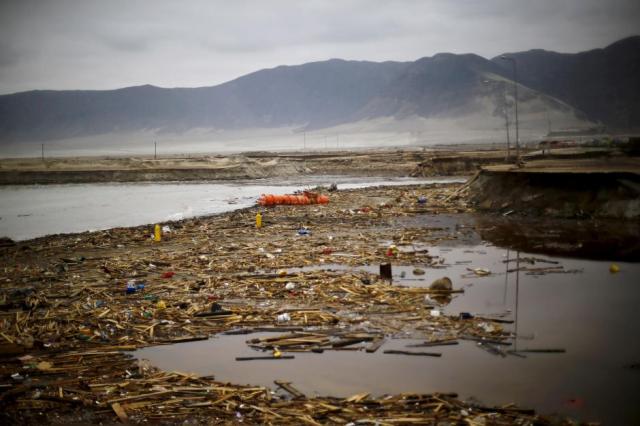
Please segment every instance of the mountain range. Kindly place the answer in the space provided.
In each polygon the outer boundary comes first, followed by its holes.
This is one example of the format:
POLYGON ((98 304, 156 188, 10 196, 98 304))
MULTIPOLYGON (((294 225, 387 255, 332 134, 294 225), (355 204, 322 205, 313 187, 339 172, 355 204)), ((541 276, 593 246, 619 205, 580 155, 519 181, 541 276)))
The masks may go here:
MULTIPOLYGON (((19 143, 27 141, 47 141, 139 132, 179 136, 200 129, 210 132, 286 128, 293 132, 306 132, 371 128, 421 133, 444 121, 473 131, 475 126, 489 126, 496 129, 513 121, 514 87, 513 62, 497 57, 489 60, 474 54, 441 53, 411 62, 385 62, 349 61, 337 59, 261 70, 216 86, 193 88, 162 88, 149 85, 102 91, 65 91, 37 90, 0 96, 0 143, 19 143)), ((519 86, 518 101, 522 129, 545 133, 553 124, 554 128, 606 126, 611 131, 628 131, 640 128, 640 35, 618 41, 605 48, 573 54, 536 50, 504 54, 515 59, 519 86)))

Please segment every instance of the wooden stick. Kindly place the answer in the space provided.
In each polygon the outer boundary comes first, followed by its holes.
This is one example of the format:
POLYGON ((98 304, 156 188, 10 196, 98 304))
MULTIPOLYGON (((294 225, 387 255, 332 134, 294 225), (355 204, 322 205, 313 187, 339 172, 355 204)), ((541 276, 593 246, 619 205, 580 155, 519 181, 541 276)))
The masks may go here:
POLYGON ((457 341, 437 341, 435 342, 425 342, 423 343, 406 345, 406 347, 431 347, 442 346, 453 345, 457 345, 460 343, 457 341))
POLYGON ((380 339, 375 340, 366 348, 366 352, 369 353, 374 353, 384 344, 386 340, 384 338, 380 338, 380 339))
POLYGON ((266 356, 244 357, 236 357, 235 360, 238 361, 242 361, 263 360, 272 360, 289 359, 293 359, 296 357, 292 355, 283 355, 279 357, 270 356, 266 356))
POLYGON ((441 357, 442 355, 441 353, 427 352, 416 352, 397 350, 386 350, 382 353, 389 354, 396 354, 407 355, 420 356, 441 357))
POLYGON ((278 380, 273 381, 275 384, 283 389, 293 395, 294 399, 306 399, 306 395, 295 388, 289 383, 291 382, 286 382, 278 380))

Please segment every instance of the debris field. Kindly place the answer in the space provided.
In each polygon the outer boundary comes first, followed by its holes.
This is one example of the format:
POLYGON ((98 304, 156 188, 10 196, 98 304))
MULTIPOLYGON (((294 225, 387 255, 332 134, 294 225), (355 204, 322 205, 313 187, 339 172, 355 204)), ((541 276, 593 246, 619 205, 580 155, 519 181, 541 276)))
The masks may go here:
MULTIPOLYGON (((399 221, 422 215, 454 214, 473 211, 466 203, 468 185, 436 184, 324 192, 331 201, 327 204, 258 206, 230 213, 166 223, 160 241, 154 241, 154 225, 46 237, 18 243, 2 242, 0 257, 0 418, 4 423, 133 422, 180 423, 187 419, 200 423, 301 424, 454 424, 479 425, 538 424, 573 424, 568 420, 544 417, 529 409, 506 405, 494 408, 459 400, 455 394, 405 394, 377 397, 365 393, 345 398, 304 396, 293 383, 275 382, 282 392, 262 387, 240 386, 190 374, 162 371, 132 357, 129 352, 142 347, 207 339, 214 334, 242 334, 270 331, 269 338, 247 338, 247 344, 256 350, 256 356, 237 361, 284 362, 297 353, 343 350, 377 351, 387 339, 403 336, 425 341, 411 350, 385 352, 413 356, 439 356, 438 346, 456 344, 463 339, 477 341, 484 349, 508 355, 510 319, 443 314, 439 300, 464 292, 451 281, 424 287, 396 285, 380 275, 357 269, 331 268, 335 265, 351 266, 408 265, 424 269, 441 267, 443 260, 428 251, 443 241, 459 238, 465 229, 453 231, 433 226, 399 226, 399 221), (256 213, 261 212, 261 226, 256 226, 256 213)), ((469 272, 480 277, 491 272, 470 266, 469 272)))

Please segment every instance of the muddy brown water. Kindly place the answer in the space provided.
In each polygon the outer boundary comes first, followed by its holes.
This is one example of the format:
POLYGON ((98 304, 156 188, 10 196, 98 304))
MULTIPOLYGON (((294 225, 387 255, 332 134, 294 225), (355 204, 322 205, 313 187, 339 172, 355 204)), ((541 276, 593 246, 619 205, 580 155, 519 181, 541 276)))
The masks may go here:
MULTIPOLYGON (((295 353, 294 360, 237 362, 235 357, 261 355, 247 346, 246 340, 266 334, 216 336, 206 341, 147 348, 137 351, 136 356, 162 369, 192 372, 201 375, 213 375, 219 380, 239 384, 264 385, 275 389, 274 380, 290 381, 297 388, 308 395, 348 396, 360 392, 370 392, 375 395, 408 392, 456 392, 464 399, 473 398, 490 405, 513 403, 547 414, 557 413, 581 420, 601 421, 605 424, 640 424, 640 369, 640 322, 638 316, 640 305, 640 263, 618 262, 620 273, 609 273, 610 260, 592 260, 535 254, 525 251, 518 252, 489 243, 467 227, 477 219, 466 216, 443 216, 429 221, 458 234, 460 238, 430 249, 430 253, 444 258, 443 268, 434 269, 416 265, 392 268, 395 285, 424 286, 445 275, 453 280, 455 288, 464 288, 464 294, 456 295, 444 309, 445 314, 454 315, 464 312, 478 314, 503 314, 516 323, 505 326, 519 335, 512 345, 513 349, 565 349, 565 353, 530 353, 524 358, 509 356, 505 358, 487 353, 472 342, 462 340, 459 345, 428 349, 443 353, 441 358, 417 357, 383 354, 384 349, 407 349, 406 345, 420 342, 401 335, 393 336, 374 354, 357 351, 326 351, 322 353, 295 353), (508 273, 504 260, 517 258, 535 257, 555 261, 573 273, 530 275, 522 271, 508 273), (493 273, 485 277, 474 276, 467 268, 488 268, 493 273), (426 275, 413 275, 414 266, 424 267, 426 275)), ((361 268, 372 272, 377 271, 377 265, 361 268)), ((328 264, 326 268, 351 268, 328 264)), ((557 266, 539 263, 531 267, 557 266)), ((509 269, 515 268, 516 262, 508 262, 509 269)), ((610 258, 615 252, 611 246, 608 251, 610 258)))

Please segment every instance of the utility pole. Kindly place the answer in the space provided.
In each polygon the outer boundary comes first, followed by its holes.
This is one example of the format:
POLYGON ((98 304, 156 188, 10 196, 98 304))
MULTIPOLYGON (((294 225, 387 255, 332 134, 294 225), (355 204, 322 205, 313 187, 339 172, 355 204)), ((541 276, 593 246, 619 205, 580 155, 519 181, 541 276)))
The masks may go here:
POLYGON ((507 104, 507 87, 505 83, 504 88, 503 96, 504 100, 504 109, 503 109, 505 120, 506 133, 507 145, 507 154, 506 161, 508 162, 510 158, 510 141, 509 122, 507 104))
POLYGON ((157 143, 158 142, 154 141, 154 160, 157 159, 157 143))
POLYGON ((517 68, 516 59, 512 57, 504 56, 504 55, 500 57, 501 59, 511 61, 513 65, 514 81, 515 106, 515 114, 516 136, 516 161, 520 161, 519 136, 519 132, 518 109, 518 91, 517 68))
POLYGON ((45 143, 41 144, 41 156, 43 163, 44 161, 44 144, 45 143))
MULTIPOLYGON (((507 151, 506 158, 506 162, 508 162, 510 158, 510 141, 509 124, 507 104, 507 89, 505 84, 503 87, 503 106, 502 110, 504 115, 505 120, 506 136, 506 145, 507 151)), ((492 82, 489 80, 485 80, 482 82, 486 85, 491 85, 492 82)))

